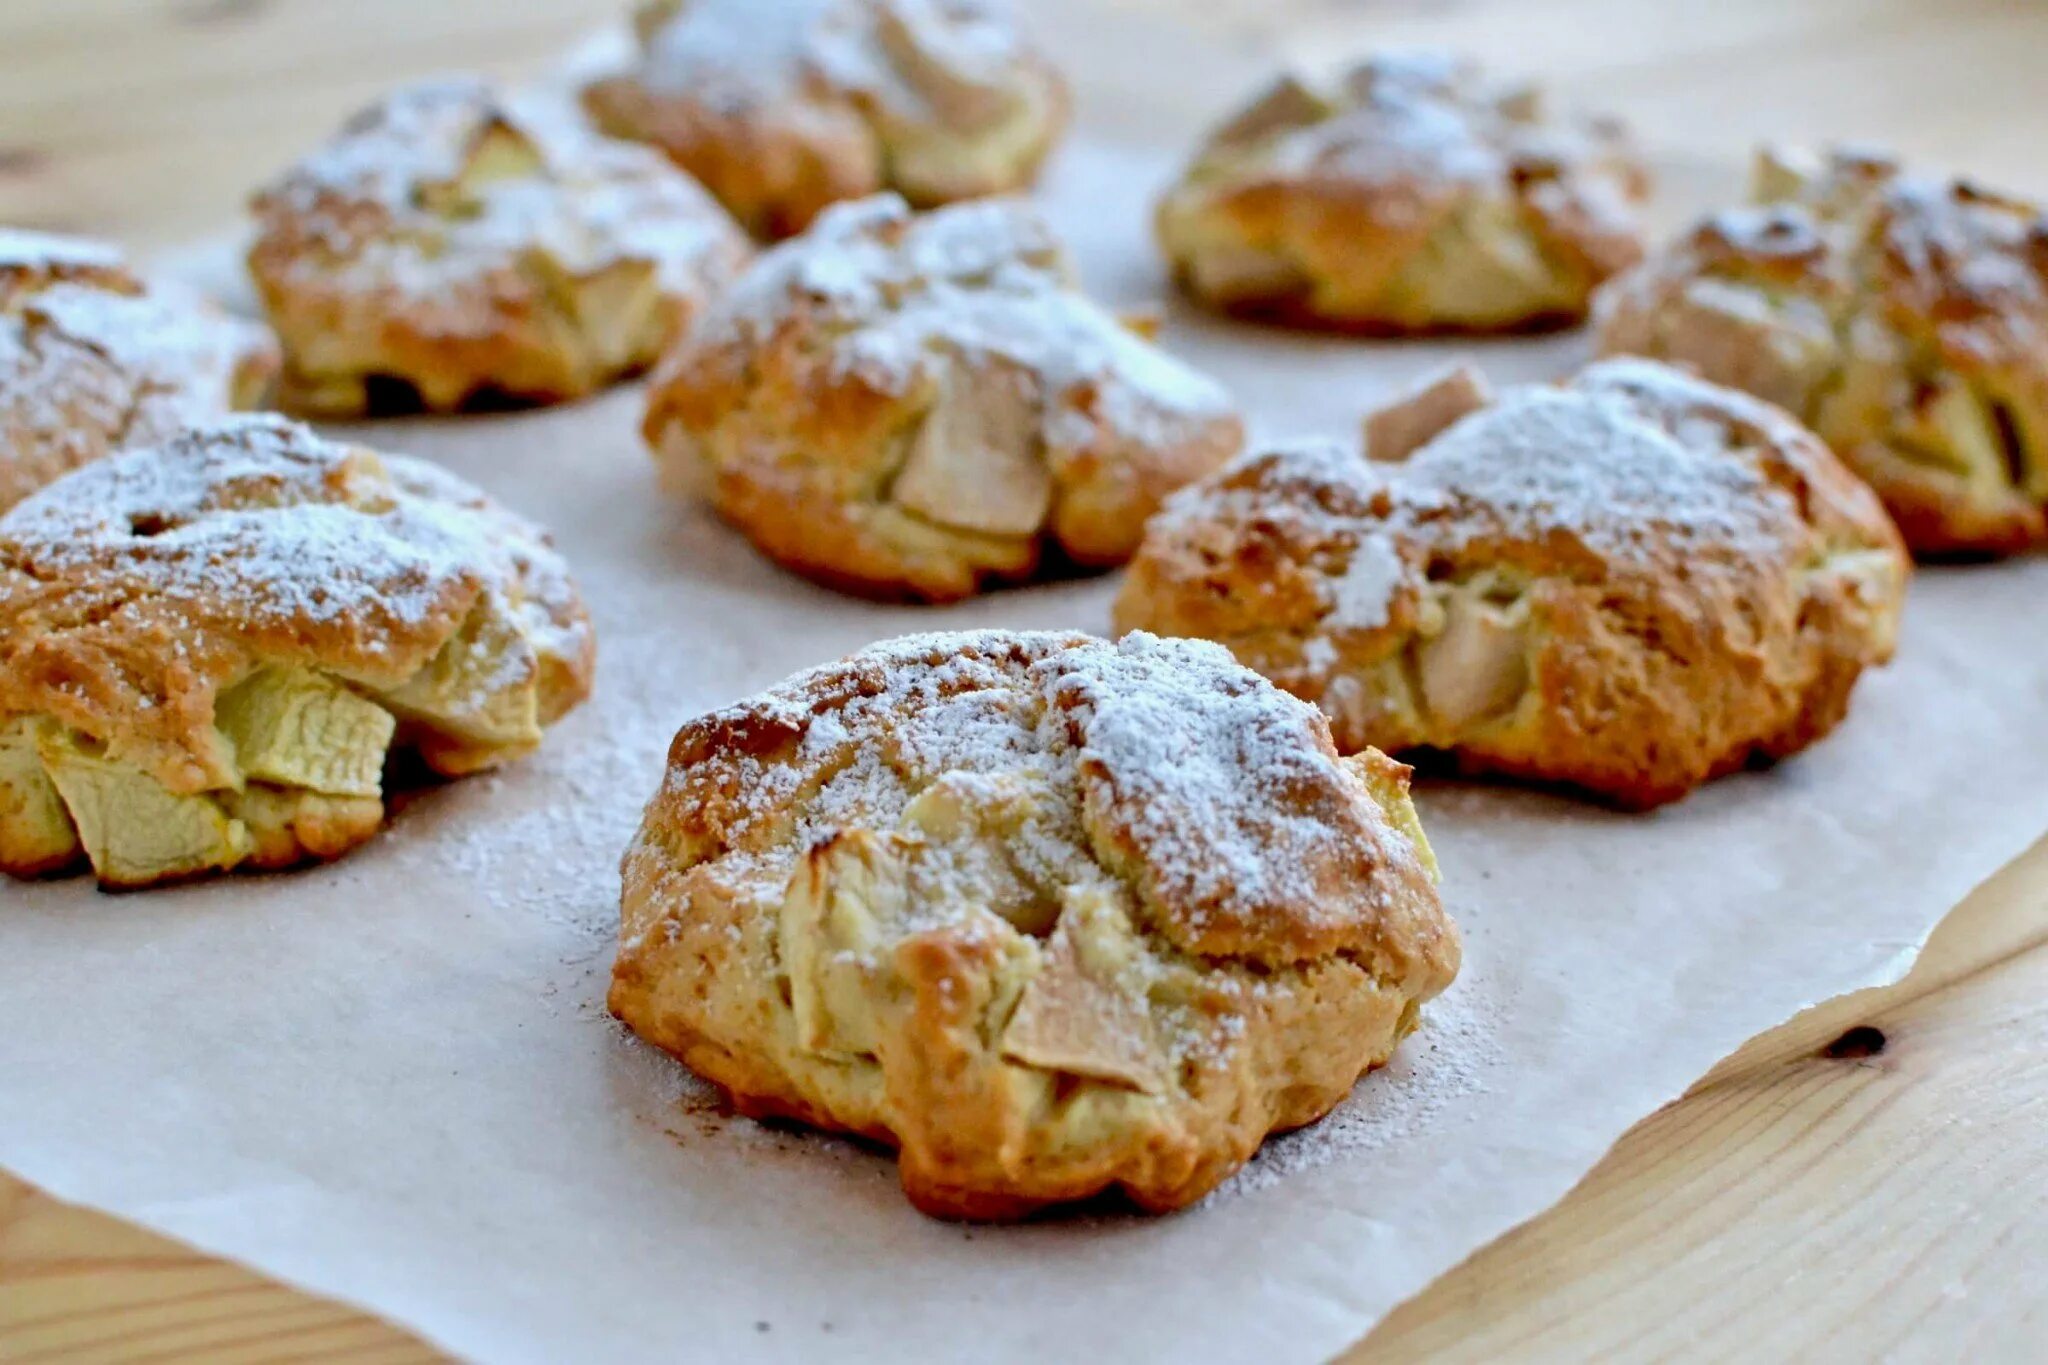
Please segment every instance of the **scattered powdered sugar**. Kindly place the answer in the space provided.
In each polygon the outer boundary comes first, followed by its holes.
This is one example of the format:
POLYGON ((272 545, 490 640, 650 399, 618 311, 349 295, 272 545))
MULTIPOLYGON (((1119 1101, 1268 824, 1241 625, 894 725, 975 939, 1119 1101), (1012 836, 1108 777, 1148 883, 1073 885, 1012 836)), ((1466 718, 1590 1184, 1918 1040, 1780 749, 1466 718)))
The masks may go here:
MULTIPOLYGON (((760 823, 778 821, 794 808, 796 835, 757 851, 765 875, 779 878, 806 847, 845 828, 894 829, 914 796, 947 774, 995 774, 1025 767, 1041 749, 1036 712, 1016 683, 1013 645, 1003 636, 910 636, 882 644, 838 664, 825 665, 707 719, 752 715, 775 716, 803 731, 793 763, 766 763, 745 754, 715 754, 708 766, 732 768, 742 803, 729 834, 735 844, 746 843, 760 823)), ((667 781, 688 783, 700 774, 671 767, 667 781)))
POLYGON ((593 875, 593 869, 611 868, 631 841, 642 815, 649 772, 659 771, 676 721, 665 680, 668 661, 667 642, 635 629, 623 614, 604 615, 603 604, 633 599, 609 595, 596 597, 602 639, 591 705, 570 716, 537 754, 523 761, 528 771, 516 787, 495 774, 468 780, 447 792, 448 807, 427 818, 396 821, 386 835, 400 857, 426 868, 447 869, 478 890, 496 908, 541 918, 562 931, 561 962, 575 974, 572 983, 550 981, 549 998, 559 997, 567 983, 574 1009, 600 1014, 603 991, 591 983, 609 968, 618 928, 617 878, 593 875))
POLYGON ((1360 66, 1348 75, 1334 116, 1281 138, 1273 150, 1273 168, 1284 174, 1338 173, 1370 183, 1422 177, 1430 181, 1486 183, 1505 179, 1509 160, 1502 136, 1511 125, 1502 122, 1492 106, 1459 89, 1457 66, 1385 58, 1360 66))
MULTIPOLYGON (((833 333, 835 352, 847 370, 888 391, 906 391, 953 357, 997 360, 1033 372, 1049 395, 1050 422, 1084 422, 1083 397, 1091 417, 1142 438, 1162 423, 1227 414, 1232 406, 1223 388, 1135 334, 1080 292, 1071 280, 1063 252, 1042 218, 1020 202, 1001 200, 972 202, 917 216, 894 194, 833 207, 807 233, 764 254, 706 314, 692 334, 691 345, 760 344, 795 317, 810 316, 833 333)), ((1054 425, 1054 439, 1083 440, 1086 433, 1054 425)))
POLYGON ((1704 240, 1721 243, 1753 257, 1795 259, 1813 254, 1822 248, 1823 240, 1812 217, 1792 205, 1777 203, 1755 206, 1731 206, 1715 211, 1704 220, 1698 234, 1704 240))
POLYGON ((301 272, 330 272, 430 295, 454 281, 486 277, 516 266, 527 252, 541 252, 568 273, 585 274, 626 262, 651 262, 671 289, 700 289, 708 272, 722 275, 744 250, 739 228, 702 188, 650 148, 602 136, 587 127, 566 100, 544 93, 501 94, 479 79, 445 79, 400 88, 349 121, 335 138, 294 166, 258 200, 269 232, 314 235, 326 249, 319 257, 303 254, 292 265, 301 272), (495 130, 517 139, 534 164, 512 174, 502 162, 465 184, 472 157, 495 130))
POLYGON ((1266 624, 1299 642, 1299 655, 1284 662, 1328 681, 1361 635, 1419 628, 1406 606, 1434 580, 1457 578, 1496 565, 1565 577, 1620 573, 1753 579, 1760 565, 1789 565, 1814 548, 1817 535, 1796 492, 1766 470, 1788 470, 1795 487, 1805 460, 1824 455, 1815 440, 1774 408, 1648 360, 1616 359, 1590 366, 1566 385, 1514 388, 1450 424, 1399 462, 1374 462, 1332 440, 1309 440, 1256 451, 1173 496, 1148 531, 1165 564, 1189 563, 1184 592, 1211 592, 1202 576, 1219 552, 1285 556, 1293 575, 1316 586, 1319 598, 1275 611, 1266 624))
MULTIPOLYGON (((538 933, 549 956, 537 960, 539 1000, 549 1012, 603 1020, 605 987, 619 929, 619 882, 612 873, 641 820, 652 774, 660 772, 675 729, 675 640, 647 624, 673 608, 673 596, 601 559, 590 566, 599 576, 585 582, 600 639, 591 699, 556 725, 540 749, 509 769, 392 797, 395 815, 378 839, 378 852, 423 879, 450 875, 502 916, 508 931, 538 933)), ((663 1065, 650 1071, 666 1094, 701 1108, 714 1104, 718 1091, 683 1068, 663 1065)), ((677 1117, 665 1104, 649 1114, 650 1121, 666 1125, 677 1117)), ((744 1137, 752 1124, 734 1122, 744 1137)))
POLYGON ((1063 257, 1048 225, 1040 216, 1009 200, 974 201, 918 216, 899 196, 885 194, 833 206, 804 234, 764 253, 707 316, 702 331, 711 336, 731 332, 759 337, 768 335, 800 304, 825 319, 853 325, 875 321, 882 314, 938 290, 965 292, 979 288, 998 288, 1023 296, 1068 290, 1063 257))
POLYGON ((1364 1159, 1408 1141, 1449 1105, 1488 1089, 1487 1077, 1497 1070, 1504 1054, 1499 1039, 1509 1017, 1505 986, 1494 975, 1470 961, 1450 990, 1422 1007, 1419 1030, 1401 1043, 1386 1066, 1360 1079, 1352 1094, 1317 1123, 1268 1138, 1248 1164, 1209 1197, 1218 1202, 1258 1193, 1318 1168, 1364 1159))
MULTIPOLYGON (((1872 297, 1872 307, 1898 307, 1901 303, 1959 321, 1977 311, 1992 314, 2000 325, 1976 329, 1966 345, 1994 361, 2008 355, 2020 363, 2037 366, 2043 345, 2048 345, 2048 215, 2034 204, 1990 194, 1960 180, 1946 183, 1899 173, 1882 180, 1881 211, 1873 215, 1883 253, 1864 258, 1860 243, 1837 232, 1836 249, 1850 257, 1879 260, 1883 273, 1903 276, 1901 295, 1872 297)), ((1845 213, 1844 222, 1853 229, 1858 217, 1845 213)))
POLYGON ((305 216, 320 213, 324 196, 372 203, 394 212, 412 208, 420 184, 453 181, 462 171, 472 135, 491 99, 489 88, 481 79, 455 77, 421 82, 397 89, 349 117, 335 136, 297 162, 261 194, 305 216))
POLYGON ((1358 449, 1328 438, 1300 438, 1245 451, 1210 476, 1173 493, 1152 522, 1158 532, 1184 533, 1190 528, 1222 518, 1238 519, 1255 516, 1308 525, 1333 537, 1362 518, 1376 491, 1385 485, 1389 466, 1366 460, 1358 449))

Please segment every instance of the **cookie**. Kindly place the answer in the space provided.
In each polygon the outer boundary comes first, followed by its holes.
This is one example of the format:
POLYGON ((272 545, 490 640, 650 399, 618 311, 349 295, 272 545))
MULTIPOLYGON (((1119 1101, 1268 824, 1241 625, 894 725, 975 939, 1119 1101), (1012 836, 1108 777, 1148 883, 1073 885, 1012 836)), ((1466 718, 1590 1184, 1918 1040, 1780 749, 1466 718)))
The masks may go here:
POLYGON ((1582 321, 1594 287, 1642 255, 1638 205, 1647 192, 1648 174, 1614 121, 1553 114, 1533 87, 1500 83, 1446 53, 1377 55, 1328 84, 1287 74, 1213 132, 1157 207, 1157 238, 1175 274, 1190 296, 1220 311, 1300 327, 1378 334, 1541 330, 1582 321))
POLYGON ((1839 150, 1813 165, 1769 153, 1759 159, 1753 206, 1714 213, 1601 294, 1597 330, 1601 350, 1666 358, 1783 406, 1805 421, 1878 491, 1914 551, 1932 555, 2012 553, 2048 545, 2048 220, 2038 205, 1963 182, 1910 176, 1889 156, 1839 150))
POLYGON ((665 361, 652 384, 644 431, 670 487, 708 500, 771 558, 818 581, 865 594, 942 601, 968 596, 986 582, 1028 579, 1054 564, 1099 567, 1120 563, 1136 546, 1145 519, 1168 493, 1219 466, 1241 447, 1243 427, 1226 394, 1082 295, 1061 248, 1038 215, 1014 201, 983 201, 915 215, 899 197, 883 196, 831 209, 808 234, 766 252, 665 361))
POLYGON ((101 460, 50 485, 0 518, 0 870, 19 877, 61 873, 88 862, 103 888, 125 888, 339 857, 382 826, 385 764, 395 749, 450 777, 498 766, 535 748, 547 727, 588 693, 595 649, 587 615, 563 564, 540 531, 434 466, 325 441, 280 417, 237 417, 101 460))
POLYGON ((1407 769, 1374 752, 1340 759, 1318 714, 1203 642, 990 632, 910 637, 875 646, 685 725, 624 865, 621 941, 609 1004, 634 1031, 728 1091, 739 1110, 857 1134, 896 1146, 904 1190, 919 1208, 942 1217, 1005 1218, 1115 1190, 1149 1210, 1172 1210, 1200 1198, 1248 1159, 1268 1133, 1312 1122, 1345 1098, 1362 1072, 1383 1063, 1458 969, 1460 939, 1438 900, 1433 859, 1406 791, 1407 769))
POLYGON ((1470 374, 1445 379, 1369 423, 1371 459, 1329 443, 1266 450, 1179 494, 1154 522, 1115 604, 1117 627, 1208 638, 1328 714, 1340 749, 1444 750, 1465 770, 1571 785, 1633 809, 1674 801, 1715 776, 1804 749, 1841 721, 1862 671, 1891 657, 1910 568, 1901 540, 1873 494, 1782 410, 1646 360, 1593 365, 1561 388, 1527 387, 1494 396, 1470 374))
POLYGON ((924 207, 1021 188, 1030 182, 1067 123, 1066 83, 1021 32, 1008 0, 651 0, 635 10, 638 55, 627 68, 593 81, 582 93, 586 109, 609 133, 654 144, 705 184, 757 235, 784 236, 802 230, 830 203, 891 189, 924 207))
POLYGON ((500 95, 478 80, 447 80, 403 88, 352 118, 335 138, 254 197, 257 232, 248 265, 287 353, 285 400, 294 411, 340 419, 377 411, 452 411, 475 405, 549 403, 581 397, 649 366, 711 294, 733 275, 751 251, 742 231, 702 189, 650 150, 596 135, 579 125, 571 108, 500 95))
POLYGON ((263 327, 227 317, 204 300, 174 286, 146 283, 112 247, 81 239, 0 228, 0 513, 53 479, 125 446, 162 440, 188 425, 261 404, 273 384, 279 363, 275 341, 263 327))

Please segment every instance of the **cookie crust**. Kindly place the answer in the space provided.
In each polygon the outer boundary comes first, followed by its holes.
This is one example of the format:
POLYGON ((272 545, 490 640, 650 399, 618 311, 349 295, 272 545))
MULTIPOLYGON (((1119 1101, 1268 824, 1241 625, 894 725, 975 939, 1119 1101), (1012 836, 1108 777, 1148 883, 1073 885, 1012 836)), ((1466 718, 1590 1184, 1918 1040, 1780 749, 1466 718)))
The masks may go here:
POLYGON ((0 513, 52 480, 126 446, 164 440, 185 426, 261 404, 274 384, 280 361, 275 339, 261 326, 229 317, 190 291, 144 281, 117 250, 82 239, 0 228, 0 513))
POLYGON ((1198 1200, 1245 1161, 1268 1133, 1316 1120, 1387 1056, 1458 969, 1459 940, 1434 891, 1434 865, 1406 794, 1406 769, 1376 754, 1340 760, 1318 715, 1200 642, 992 632, 907 638, 874 647, 684 726, 672 747, 668 775, 624 861, 622 932, 610 1006, 634 1031, 729 1091, 739 1109, 859 1134, 897 1146, 905 1193, 936 1216, 1004 1219, 1116 1189, 1153 1211, 1198 1200))
POLYGON ((2048 219, 2038 205, 1960 180, 1944 182, 1916 176, 1882 153, 1840 149, 1817 161, 1767 152, 1759 158, 1751 207, 1715 213, 1601 294, 1597 334, 1602 351, 1666 358, 1784 406, 1810 425, 1882 497, 1914 551, 1928 555, 2004 555, 2048 545, 2048 219))
POLYGON ((1502 84, 1448 53, 1418 52, 1371 57, 1329 84, 1287 74, 1213 132, 1156 210, 1158 242, 1184 290, 1219 311, 1284 325, 1374 335, 1544 331, 1582 321, 1595 286, 1642 256, 1639 210, 1649 176, 1616 122, 1551 114, 1533 87, 1502 84))
POLYGON ((90 860, 103 887, 133 887, 338 856, 380 828, 386 754, 403 748, 448 777, 490 768, 532 750, 544 730, 588 694, 595 643, 581 599, 543 533, 437 467, 323 441, 301 426, 268 416, 233 419, 107 459, 56 482, 0 519, 0 870, 22 877, 65 871, 90 860))
POLYGON ((1260 452, 1177 496, 1151 527, 1115 605, 1117 627, 1210 638, 1328 714, 1340 747, 1447 751, 1464 770, 1571 785, 1632 809, 1662 805, 1751 762, 1785 757, 1822 738, 1842 719, 1861 671, 1891 657, 1910 567, 1897 532, 1870 491, 1782 410, 1645 360, 1596 364, 1561 388, 1516 389, 1496 398, 1468 377, 1434 386, 1371 423, 1381 461, 1328 445, 1260 452))
POLYGON ((595 80, 582 92, 586 109, 609 133, 654 144, 701 181, 757 236, 782 237, 801 231, 829 204, 892 189, 921 208, 1019 189, 1031 182, 1068 121, 1067 85, 1045 57, 1021 35, 1009 0, 650 0, 635 9, 638 56, 629 68, 595 80))
POLYGON ((901 199, 887 195, 834 208, 806 235, 766 252, 665 362, 652 383, 644 430, 666 484, 681 494, 705 497, 774 561, 830 586, 875 596, 955 601, 991 582, 1031 579, 1055 560, 1084 568, 1120 564, 1137 545, 1144 521, 1168 493, 1219 466, 1241 447, 1243 426, 1224 391, 1085 298, 1058 243, 1038 215, 1014 201, 982 201, 915 215, 901 199))
POLYGON ((480 81, 457 79, 405 87, 353 117, 332 140, 254 197, 257 232, 249 267, 287 353, 284 398, 293 411, 336 419, 414 407, 441 413, 483 403, 540 404, 579 398, 647 367, 751 254, 743 232, 704 191, 650 150, 599 136, 579 126, 572 108, 502 95, 480 81))

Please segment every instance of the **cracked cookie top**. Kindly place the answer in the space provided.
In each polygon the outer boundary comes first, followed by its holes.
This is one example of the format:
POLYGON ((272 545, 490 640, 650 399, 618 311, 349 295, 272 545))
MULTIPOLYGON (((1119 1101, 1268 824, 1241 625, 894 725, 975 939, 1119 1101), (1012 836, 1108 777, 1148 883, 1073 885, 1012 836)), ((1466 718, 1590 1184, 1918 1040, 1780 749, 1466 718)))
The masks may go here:
POLYGON ((1598 314, 1602 350, 1666 358, 1782 405, 1810 425, 1881 495, 1913 548, 1927 553, 2004 553, 2048 543, 2048 221, 2036 205, 1968 183, 1918 177, 1882 153, 1838 149, 1818 161, 1765 152, 1758 160, 1752 205, 1713 213, 1602 294, 1598 314))
POLYGON ((274 342, 262 327, 227 317, 189 291, 143 282, 117 250, 88 240, 0 228, 0 512, 64 473, 129 445, 163 439, 185 426, 259 403, 270 387, 279 363, 274 342))
MULTIPOLYGON (((1134 636, 1114 645, 1088 636, 986 632, 903 637, 802 675, 758 699, 707 715, 681 731, 671 749, 669 780, 651 810, 646 836, 696 860, 781 882, 816 841, 844 828, 899 829, 910 805, 940 785, 961 806, 983 805, 1015 829, 1014 855, 1037 889, 1016 888, 1027 900, 1079 882, 1119 883, 1135 914, 1177 951, 1280 965, 1345 951, 1385 961, 1392 976, 1431 976, 1439 946, 1427 848, 1393 820, 1332 748, 1321 717, 1206 643, 1134 636)), ((1055 908, 1020 904, 1002 911, 1030 920, 1055 908)))

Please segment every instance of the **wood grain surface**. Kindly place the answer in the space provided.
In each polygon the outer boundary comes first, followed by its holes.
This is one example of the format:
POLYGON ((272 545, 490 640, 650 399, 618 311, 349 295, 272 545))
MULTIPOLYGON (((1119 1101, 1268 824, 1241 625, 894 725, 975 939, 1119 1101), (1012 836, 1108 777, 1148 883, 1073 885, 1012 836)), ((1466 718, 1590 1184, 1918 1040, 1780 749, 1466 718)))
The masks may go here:
MULTIPOLYGON (((1951 914, 1906 982, 1824 1005, 1745 1047, 1678 1101, 1639 1124, 1562 1204, 1483 1251, 1397 1312, 1349 1355, 1355 1361, 1627 1358, 2033 1361, 2048 1352, 2048 841, 1951 914)), ((457 66, 515 75, 543 61, 612 8, 602 0, 5 0, 0 5, 0 222, 96 232, 144 247, 217 228, 248 187, 389 82, 457 66)), ((1317 56, 1380 42, 1445 41, 1560 83, 1588 102, 1625 111, 1647 141, 1667 151, 1727 159, 1759 140, 1863 139, 2041 194, 2048 186, 2037 148, 2048 105, 2048 5, 1992 0, 1208 0, 1198 20, 1317 56)), ((63 1205, 0 1172, 0 1363, 321 1361, 365 1365, 440 1359, 404 1332, 89 1211, 63 1205)), ((1193 22, 1180 0, 1104 0, 1193 22)))

